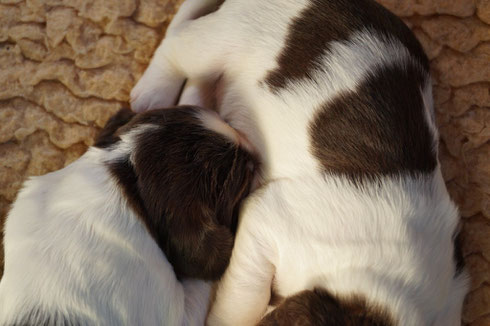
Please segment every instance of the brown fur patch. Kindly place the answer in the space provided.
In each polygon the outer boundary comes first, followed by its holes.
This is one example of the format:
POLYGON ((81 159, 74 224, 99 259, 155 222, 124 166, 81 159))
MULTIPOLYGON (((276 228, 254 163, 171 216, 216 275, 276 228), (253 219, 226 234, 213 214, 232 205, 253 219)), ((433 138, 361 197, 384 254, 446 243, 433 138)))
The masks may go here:
POLYGON ((265 316, 258 325, 263 326, 316 326, 320 325, 325 326, 389 326, 394 325, 389 314, 380 308, 370 305, 363 299, 359 297, 347 299, 341 299, 332 295, 324 289, 316 288, 312 291, 306 290, 286 299, 280 306, 265 316))
MULTIPOLYGON (((284 48, 278 57, 278 68, 268 73, 265 82, 274 92, 286 87, 288 83, 301 79, 310 78, 310 74, 316 69, 320 68, 318 59, 329 51, 329 44, 334 41, 342 41, 347 39, 354 33, 364 29, 374 30, 382 35, 397 38, 406 46, 411 53, 422 65, 428 71, 429 64, 421 46, 407 26, 398 18, 380 5, 370 0, 310 0, 311 5, 295 18, 290 26, 288 36, 284 48)), ((320 67, 324 69, 329 67, 320 67)))
POLYGON ((382 175, 392 175, 402 173, 428 173, 433 171, 437 165, 436 154, 433 147, 434 138, 427 124, 421 93, 426 74, 417 67, 385 67, 372 74, 354 91, 346 92, 323 106, 312 123, 310 131, 311 150, 321 163, 326 172, 345 175, 357 181, 367 178, 375 178, 382 175))
POLYGON ((116 179, 122 187, 129 202, 145 224, 148 230, 165 254, 179 277, 189 277, 214 280, 220 277, 228 265, 232 250, 238 221, 238 213, 241 202, 248 194, 254 173, 250 168, 250 164, 255 165, 255 158, 243 149, 219 134, 204 128, 196 116, 197 108, 186 107, 178 109, 154 110, 135 116, 130 123, 119 130, 126 131, 139 125, 150 124, 159 127, 143 133, 136 138, 136 147, 132 163, 126 158, 108 165, 116 179))

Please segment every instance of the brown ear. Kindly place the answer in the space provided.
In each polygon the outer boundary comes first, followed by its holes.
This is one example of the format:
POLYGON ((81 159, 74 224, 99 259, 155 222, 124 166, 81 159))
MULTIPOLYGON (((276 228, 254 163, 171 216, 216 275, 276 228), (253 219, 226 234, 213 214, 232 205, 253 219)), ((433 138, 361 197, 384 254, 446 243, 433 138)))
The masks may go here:
POLYGON ((109 137, 109 141, 116 138, 120 132, 140 124, 151 124, 157 127, 137 135, 134 139, 135 148, 131 162, 127 159, 111 163, 111 171, 122 186, 128 200, 174 268, 176 275, 180 278, 187 277, 211 280, 219 279, 228 265, 234 242, 234 234, 229 227, 236 229, 239 203, 248 193, 254 172, 246 166, 250 160, 248 153, 214 132, 204 128, 196 116, 196 108, 155 110, 139 114, 126 125, 109 137))
POLYGON ((194 183, 192 187, 205 197, 194 196, 191 204, 186 205, 188 210, 184 212, 182 207, 178 210, 182 215, 180 219, 173 216, 167 215, 167 222, 168 238, 170 245, 167 252, 176 272, 180 276, 191 277, 209 280, 218 280, 223 274, 229 263, 234 243, 234 236, 237 230, 239 209, 242 201, 249 193, 254 174, 254 158, 247 152, 241 148, 232 145, 216 146, 217 157, 210 153, 207 160, 213 165, 212 172, 208 177, 194 183), (203 197, 203 201, 197 200, 198 197, 203 197))
POLYGON ((198 225, 189 225, 193 222, 189 220, 180 220, 172 219, 168 225, 169 233, 169 247, 167 251, 167 257, 171 262, 178 277, 187 277, 215 281, 222 276, 229 264, 234 244, 234 236, 228 228, 222 225, 217 225, 212 219, 196 221, 198 225))
POLYGON ((242 202, 249 194, 255 171, 255 167, 257 163, 254 157, 241 148, 236 148, 235 153, 235 158, 231 169, 218 196, 216 211, 216 219, 219 224, 228 227, 235 235, 237 227, 239 210, 242 202))
POLYGON ((115 134, 118 129, 129 122, 133 118, 135 114, 134 112, 127 108, 122 108, 114 115, 110 118, 106 124, 97 137, 94 144, 95 147, 104 148, 109 147, 121 139, 115 134))

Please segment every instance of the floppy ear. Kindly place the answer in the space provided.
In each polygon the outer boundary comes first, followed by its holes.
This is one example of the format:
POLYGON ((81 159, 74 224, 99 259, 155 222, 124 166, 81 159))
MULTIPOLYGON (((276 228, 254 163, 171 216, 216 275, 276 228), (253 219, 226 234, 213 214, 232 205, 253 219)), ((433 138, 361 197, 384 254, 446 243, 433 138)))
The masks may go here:
POLYGON ((231 169, 218 196, 216 208, 216 218, 218 223, 227 227, 235 234, 238 226, 238 216, 241 202, 249 195, 254 176, 256 163, 253 157, 242 149, 237 148, 235 152, 235 158, 231 169))
POLYGON ((235 146, 230 146, 225 150, 221 149, 219 157, 208 156, 214 163, 213 173, 208 177, 194 183, 194 188, 205 197, 204 201, 196 199, 201 196, 193 195, 190 199, 185 212, 183 206, 178 212, 184 215, 180 217, 167 215, 167 224, 169 247, 167 252, 177 274, 181 276, 212 280, 217 280, 222 276, 229 264, 234 244, 234 236, 237 230, 239 209, 241 202, 249 193, 254 174, 254 158, 244 150, 235 146), (217 198, 214 206, 212 198, 217 198))
MULTIPOLYGON (((134 151, 131 162, 121 160, 111 163, 112 171, 124 188, 126 195, 150 233, 173 266, 177 276, 210 280, 216 280, 221 277, 229 263, 234 243, 234 233, 229 228, 236 228, 239 203, 248 193, 254 170, 246 167, 251 157, 246 151, 232 144, 226 139, 203 127, 200 120, 196 117, 196 110, 188 109, 170 109, 149 111, 138 115, 130 122, 112 135, 107 131, 109 141, 117 137, 120 132, 139 124, 151 124, 158 127, 142 132, 134 137, 134 151)), ((116 121, 110 125, 117 125, 116 121)))
POLYGON ((168 258, 171 262, 178 277, 187 277, 215 281, 222 276, 229 264, 234 244, 234 236, 228 228, 222 225, 218 225, 211 218, 197 221, 190 219, 172 219, 168 225, 169 231, 169 247, 167 251, 168 258))
POLYGON ((104 127, 96 138, 94 146, 101 148, 105 148, 115 143, 121 139, 115 134, 118 129, 127 123, 132 119, 135 114, 134 112, 127 108, 122 108, 114 115, 110 118, 104 127))
POLYGON ((213 172, 209 179, 201 180, 201 184, 197 185, 201 193, 205 193, 212 198, 217 198, 214 207, 207 206, 213 200, 209 199, 200 204, 195 199, 185 219, 169 219, 168 229, 171 230, 170 239, 174 252, 177 257, 174 261, 176 270, 186 276, 212 280, 217 280, 222 276, 229 264, 234 244, 234 237, 237 229, 239 210, 241 203, 249 193, 254 176, 256 163, 254 157, 242 148, 233 145, 218 149, 217 155, 209 154, 208 158, 213 162, 213 172), (214 185, 210 187, 207 183, 214 185))

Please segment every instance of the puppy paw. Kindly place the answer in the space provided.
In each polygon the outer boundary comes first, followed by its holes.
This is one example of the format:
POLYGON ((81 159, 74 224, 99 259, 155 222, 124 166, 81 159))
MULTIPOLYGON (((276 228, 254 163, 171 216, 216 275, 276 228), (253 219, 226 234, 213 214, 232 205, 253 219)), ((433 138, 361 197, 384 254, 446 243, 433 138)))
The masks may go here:
POLYGON ((148 110, 169 107, 175 105, 182 86, 184 81, 184 79, 179 76, 168 74, 163 70, 155 68, 150 65, 141 78, 132 90, 130 95, 131 99, 131 107, 134 112, 142 112, 148 110))

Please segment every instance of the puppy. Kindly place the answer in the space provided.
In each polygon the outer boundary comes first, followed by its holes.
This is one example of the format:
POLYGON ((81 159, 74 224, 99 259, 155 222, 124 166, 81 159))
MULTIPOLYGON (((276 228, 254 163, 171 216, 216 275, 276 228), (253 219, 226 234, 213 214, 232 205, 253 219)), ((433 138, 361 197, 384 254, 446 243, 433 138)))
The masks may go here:
POLYGON ((203 325, 208 308, 210 286, 208 282, 219 278, 229 263, 241 200, 247 195, 253 178, 255 158, 243 144, 243 138, 220 119, 216 113, 192 107, 147 112, 136 116, 128 109, 121 111, 111 119, 96 142, 80 159, 61 170, 28 180, 19 194, 7 218, 5 229, 5 272, 0 284, 0 325, 203 325))
POLYGON ((411 32, 399 19, 371 0, 225 0, 185 0, 146 71, 131 93, 133 108, 140 111, 170 104, 177 99, 182 82, 188 79, 181 103, 207 98, 214 84, 215 102, 221 116, 235 128, 244 133, 261 155, 263 186, 244 202, 231 262, 220 283, 208 321, 210 325, 252 325, 262 320, 262 325, 459 325, 463 300, 467 289, 466 275, 456 264, 454 244, 459 215, 446 190, 437 156, 438 136, 434 119, 429 63, 420 45, 411 32), (275 298, 283 298, 275 310, 270 306, 271 288, 275 298))

